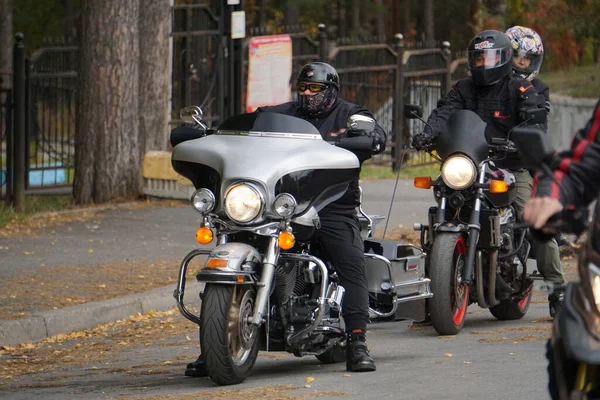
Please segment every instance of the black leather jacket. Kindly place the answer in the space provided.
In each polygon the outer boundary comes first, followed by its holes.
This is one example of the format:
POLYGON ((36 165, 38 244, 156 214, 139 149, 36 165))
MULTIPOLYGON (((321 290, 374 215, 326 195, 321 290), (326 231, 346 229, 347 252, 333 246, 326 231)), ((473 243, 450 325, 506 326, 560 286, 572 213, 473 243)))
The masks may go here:
MULTIPOLYGON (((302 118, 313 124, 319 131, 324 140, 330 142, 334 142, 346 134, 346 126, 348 118, 352 115, 359 114, 368 116, 374 118, 371 112, 363 107, 344 100, 338 99, 327 116, 323 118, 308 118, 301 113, 298 103, 294 101, 278 105, 261 107, 257 109, 257 112, 275 112, 302 118)), ((324 208, 320 213, 340 213, 350 215, 355 214, 355 209, 360 203, 360 194, 358 180, 351 183, 345 194, 339 199, 324 208)), ((369 134, 381 144, 379 152, 384 150, 387 137, 383 129, 377 124, 375 130, 369 134)), ((361 162, 368 158, 363 155, 357 155, 361 162)))
MULTIPOLYGON (((465 109, 477 113, 487 124, 486 133, 494 137, 505 137, 512 128, 522 122, 520 114, 521 110, 544 107, 545 98, 538 91, 534 85, 519 75, 511 73, 496 84, 488 86, 477 86, 470 77, 459 80, 447 95, 438 102, 438 107, 432 112, 422 133, 414 135, 412 147, 420 149, 433 147, 435 140, 439 133, 446 129, 446 123, 450 115, 456 110, 465 109)), ((516 155, 495 163, 499 168, 518 169, 524 166, 516 155)))
MULTIPOLYGON (((596 106, 592 116, 585 127, 577 132, 574 137, 570 149, 559 153, 551 167, 554 172, 555 181, 549 176, 541 174, 535 176, 534 183, 533 195, 539 197, 547 196, 557 199, 566 207, 575 206, 579 207, 586 206, 592 201, 597 198, 600 190, 600 100, 596 106)), ((600 227, 596 222, 592 229, 592 244, 595 250, 600 253, 600 227)), ((600 214, 600 202, 598 202, 595 211, 596 219, 600 214)))

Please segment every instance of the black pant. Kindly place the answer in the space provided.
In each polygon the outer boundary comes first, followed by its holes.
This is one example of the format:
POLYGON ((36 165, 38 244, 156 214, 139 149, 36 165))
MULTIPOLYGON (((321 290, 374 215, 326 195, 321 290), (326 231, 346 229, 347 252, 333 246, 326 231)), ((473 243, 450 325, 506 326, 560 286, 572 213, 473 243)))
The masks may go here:
POLYGON ((315 232, 315 239, 321 243, 325 257, 334 267, 339 278, 339 284, 344 287, 345 291, 342 307, 342 315, 348 332, 357 329, 366 330, 369 316, 368 312, 369 298, 365 270, 364 245, 360 233, 358 218, 352 215, 325 214, 320 216, 321 228, 315 232))

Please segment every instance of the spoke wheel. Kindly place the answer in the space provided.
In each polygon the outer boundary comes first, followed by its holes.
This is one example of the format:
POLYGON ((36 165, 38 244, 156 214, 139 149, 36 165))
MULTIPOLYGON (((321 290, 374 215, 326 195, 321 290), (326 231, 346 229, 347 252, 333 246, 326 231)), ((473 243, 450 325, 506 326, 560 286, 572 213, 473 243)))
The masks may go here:
POLYGON ((204 293, 200 317, 200 346, 205 358, 207 372, 211 379, 219 385, 227 385, 241 383, 246 379, 256 360, 258 349, 258 329, 249 322, 253 310, 256 293, 254 288, 242 286, 229 285, 207 284, 204 293))

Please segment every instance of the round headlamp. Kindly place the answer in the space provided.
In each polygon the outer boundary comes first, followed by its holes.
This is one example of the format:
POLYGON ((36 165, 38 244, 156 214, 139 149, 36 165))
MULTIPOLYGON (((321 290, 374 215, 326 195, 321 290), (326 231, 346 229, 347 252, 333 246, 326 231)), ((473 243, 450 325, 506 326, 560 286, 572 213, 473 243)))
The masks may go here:
POLYGON ((207 189, 203 188, 196 191, 192 196, 191 201, 194 209, 202 213, 207 213, 213 210, 215 205, 215 197, 213 193, 207 189))
POLYGON ((263 200, 258 190, 247 184, 234 184, 226 190, 224 203, 225 211, 229 218, 237 222, 244 223, 252 221, 259 215, 263 207, 263 200))
POLYGON ((275 199, 273 205, 273 209, 276 214, 283 218, 288 218, 293 215, 296 209, 297 203, 294 197, 287 193, 280 193, 275 199))
POLYGON ((470 187, 474 182, 476 178, 476 167, 472 160, 464 156, 456 155, 457 156, 452 156, 445 160, 441 168, 441 175, 443 180, 446 185, 455 190, 461 190, 470 187))

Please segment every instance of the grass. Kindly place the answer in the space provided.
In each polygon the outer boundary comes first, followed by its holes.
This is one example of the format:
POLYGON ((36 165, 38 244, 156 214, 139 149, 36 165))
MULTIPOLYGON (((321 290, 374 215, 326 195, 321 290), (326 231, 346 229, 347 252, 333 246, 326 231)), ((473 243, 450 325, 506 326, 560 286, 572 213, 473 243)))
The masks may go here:
POLYGON ((573 66, 570 70, 566 71, 549 72, 540 74, 539 78, 545 82, 549 86, 551 94, 559 94, 574 97, 579 97, 598 98, 600 91, 600 65, 591 65, 587 66, 573 66))
POLYGON ((26 196, 24 211, 21 213, 16 211, 5 203, 0 203, 0 230, 12 221, 21 221, 32 215, 44 212, 48 212, 61 210, 72 207, 72 197, 69 195, 65 195, 61 196, 26 196))
MULTIPOLYGON (((397 172, 392 171, 389 166, 380 166, 367 164, 362 167, 361 175, 361 179, 365 180, 382 179, 396 179, 397 175, 397 172)), ((418 166, 404 166, 400 171, 400 179, 412 179, 417 176, 430 176, 434 178, 439 174, 439 164, 430 164, 432 165, 418 166)))

